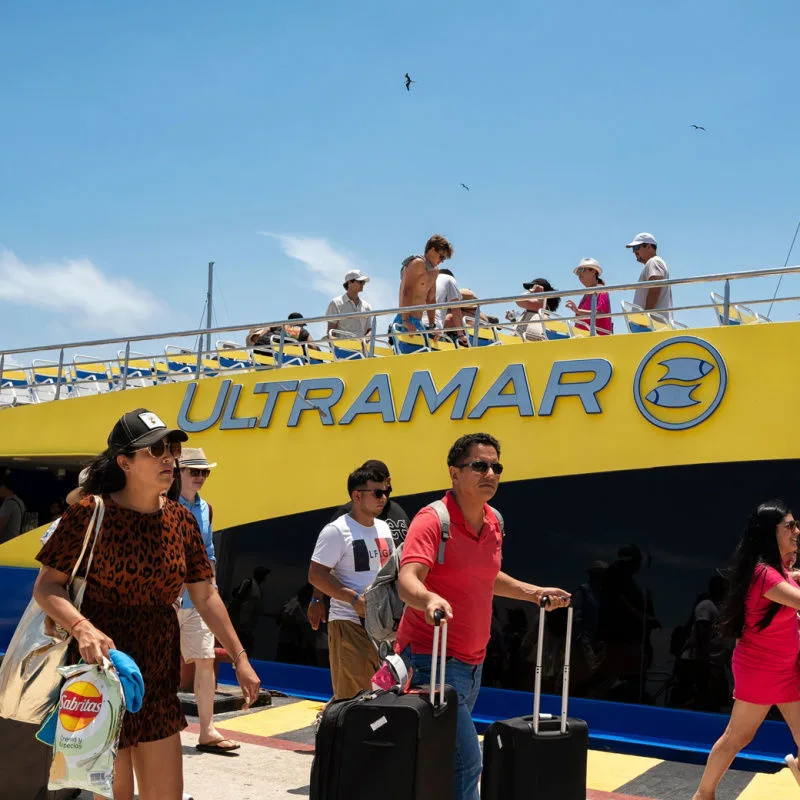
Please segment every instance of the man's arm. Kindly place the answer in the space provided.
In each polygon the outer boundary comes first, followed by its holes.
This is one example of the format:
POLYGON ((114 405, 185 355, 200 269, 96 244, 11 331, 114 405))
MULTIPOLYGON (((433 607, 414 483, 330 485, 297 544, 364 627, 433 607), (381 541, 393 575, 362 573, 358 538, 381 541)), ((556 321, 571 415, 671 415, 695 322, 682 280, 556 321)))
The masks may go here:
MULTIPOLYGON (((649 289, 646 296, 645 305, 645 309, 650 309, 655 308, 663 287, 654 287, 656 288, 649 289)), ((655 274, 647 278, 648 281, 658 280, 662 280, 663 276, 655 274)))
POLYGON ((308 580, 312 585, 332 598, 351 604, 360 617, 365 617, 365 606, 363 597, 353 590, 344 586, 332 573, 332 567, 327 567, 312 560, 309 567, 308 580))
POLYGON ((399 574, 398 585, 399 596, 402 601, 416 610, 425 612, 426 621, 430 624, 434 625, 434 611, 439 610, 443 611, 447 620, 453 619, 452 607, 445 599, 427 589, 424 582, 429 572, 429 567, 422 563, 413 562, 401 566, 399 574))
POLYGON ((547 610, 568 606, 570 602, 571 595, 562 589, 554 587, 541 587, 517 580, 501 571, 497 576, 494 586, 494 595, 496 596, 539 604, 544 596, 549 598, 547 610))

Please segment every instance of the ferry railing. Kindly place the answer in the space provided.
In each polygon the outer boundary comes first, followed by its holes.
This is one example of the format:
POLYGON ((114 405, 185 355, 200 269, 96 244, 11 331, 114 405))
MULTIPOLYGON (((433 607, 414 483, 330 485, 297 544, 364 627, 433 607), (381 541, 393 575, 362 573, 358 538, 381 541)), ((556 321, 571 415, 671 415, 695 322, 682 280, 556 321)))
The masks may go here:
MULTIPOLYGON (((124 389, 128 387, 131 357, 131 345, 170 339, 198 338, 195 378, 199 380, 204 376, 203 357, 213 358, 216 351, 203 349, 201 336, 249 331, 261 328, 279 329, 278 344, 274 359, 276 369, 284 365, 286 343, 298 343, 287 335, 286 327, 297 325, 297 318, 271 322, 211 328, 204 328, 134 336, 100 339, 0 350, 0 387, 10 356, 59 351, 55 397, 61 399, 65 387, 66 351, 115 345, 124 346, 123 355, 116 358, 98 357, 98 362, 120 365, 118 388, 124 389)), ((628 283, 524 294, 491 298, 352 313, 330 317, 324 316, 302 318, 305 325, 352 319, 370 318, 370 336, 363 341, 365 354, 370 358, 375 357, 379 318, 398 315, 456 308, 471 310, 474 315, 473 340, 477 341, 482 327, 509 328, 505 324, 489 325, 481 321, 481 308, 534 299, 545 301, 551 298, 567 298, 591 296, 590 314, 560 317, 560 321, 589 323, 589 336, 598 336, 597 319, 627 317, 625 312, 597 313, 597 297, 600 292, 616 295, 641 288, 642 283, 637 281, 628 283)), ((798 301, 800 297, 772 297, 738 301, 734 304, 731 299, 731 281, 800 273, 800 266, 720 273, 684 278, 646 281, 647 288, 723 283, 723 312, 718 321, 723 325, 730 324, 730 311, 732 306, 798 301)), ((713 309, 717 317, 717 304, 711 303, 680 305, 658 310, 660 314, 671 315, 675 312, 713 309)), ((153 381, 158 382, 158 355, 146 357, 154 364, 153 381)), ((445 333, 457 330, 451 328, 439 331, 445 333)))

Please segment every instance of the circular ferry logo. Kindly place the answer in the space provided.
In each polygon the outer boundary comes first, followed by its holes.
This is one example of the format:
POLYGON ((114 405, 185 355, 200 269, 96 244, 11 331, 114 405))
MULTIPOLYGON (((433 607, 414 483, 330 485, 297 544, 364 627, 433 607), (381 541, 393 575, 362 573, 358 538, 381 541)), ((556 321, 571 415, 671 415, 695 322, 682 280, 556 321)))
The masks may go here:
POLYGON ((70 685, 69 689, 62 693, 59 714, 59 721, 64 729, 71 732, 79 731, 87 727, 95 718, 101 710, 103 699, 102 695, 93 684, 86 682, 75 682, 70 685))
POLYGON ((713 414, 722 400, 727 386, 727 371, 725 363, 719 352, 707 342, 691 336, 680 336, 661 343, 648 352, 637 369, 634 380, 634 398, 640 412, 652 424, 665 430, 684 430, 700 424, 713 414))

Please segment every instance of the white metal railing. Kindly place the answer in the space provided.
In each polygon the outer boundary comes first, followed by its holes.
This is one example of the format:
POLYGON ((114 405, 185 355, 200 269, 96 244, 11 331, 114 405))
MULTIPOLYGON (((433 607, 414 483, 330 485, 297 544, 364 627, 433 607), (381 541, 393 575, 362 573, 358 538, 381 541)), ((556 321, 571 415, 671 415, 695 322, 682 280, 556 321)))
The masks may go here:
MULTIPOLYGON (((518 322, 487 322, 481 319, 481 309, 522 300, 591 296, 589 315, 564 316, 544 315, 544 327, 562 331, 556 338, 598 335, 597 294, 605 291, 611 296, 641 288, 641 282, 608 286, 582 287, 575 289, 364 312, 356 312, 335 317, 303 317, 303 325, 370 317, 370 334, 362 339, 334 334, 306 344, 287 335, 287 327, 296 327, 301 320, 295 319, 220 328, 208 328, 0 350, 0 406, 18 405, 183 380, 192 380, 250 370, 274 369, 293 364, 313 364, 425 351, 452 349, 459 346, 443 333, 464 332, 474 345, 516 342, 518 322), (382 334, 377 331, 378 320, 387 316, 454 308, 468 309, 469 327, 425 332, 391 329, 382 334), (202 336, 244 334, 255 329, 272 329, 265 344, 243 344, 222 339, 212 348, 202 348, 202 336), (86 351, 99 347, 116 349, 116 357, 85 355, 86 351), (156 354, 141 352, 156 342, 171 340, 156 354), (23 356, 50 354, 47 359, 34 358, 28 366, 20 364, 23 356), (588 331, 574 329, 579 321, 588 331), (188 339, 197 339, 197 345, 189 346, 188 339)), ((721 297, 712 292, 712 302, 659 309, 666 321, 637 308, 601 315, 607 318, 624 318, 630 330, 682 329, 687 326, 673 320, 676 312, 712 309, 718 324, 741 324, 745 319, 760 322, 770 321, 748 308, 766 303, 798 301, 800 297, 758 298, 732 302, 731 281, 800 273, 800 266, 789 267, 722 273, 677 279, 647 281, 647 288, 696 284, 724 284, 721 297), (633 317, 653 324, 630 325, 633 317)))

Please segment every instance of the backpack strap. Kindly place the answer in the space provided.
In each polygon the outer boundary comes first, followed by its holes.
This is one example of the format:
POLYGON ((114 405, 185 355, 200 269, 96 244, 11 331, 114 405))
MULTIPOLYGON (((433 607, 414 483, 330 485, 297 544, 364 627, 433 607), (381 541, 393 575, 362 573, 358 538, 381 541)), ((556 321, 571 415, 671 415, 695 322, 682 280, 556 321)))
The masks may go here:
POLYGON ((500 528, 502 536, 505 536, 505 532, 504 521, 502 514, 495 508, 491 506, 488 506, 496 518, 500 528))
POLYGON ((435 500, 427 506, 434 510, 439 519, 441 531, 441 537, 438 550, 437 561, 440 565, 444 563, 445 548, 446 544, 450 537, 449 533, 450 523, 450 515, 444 502, 440 500, 435 500))

